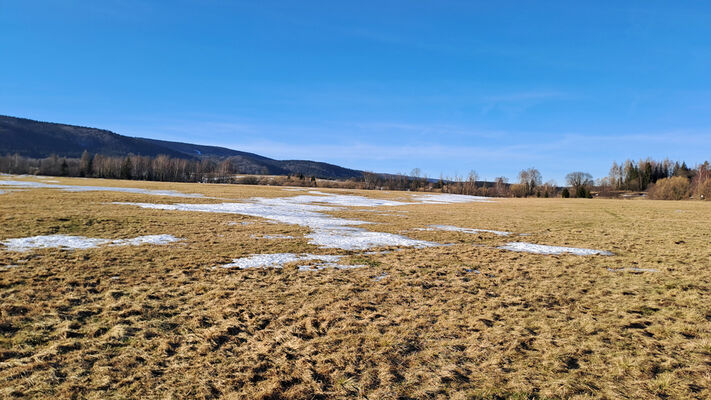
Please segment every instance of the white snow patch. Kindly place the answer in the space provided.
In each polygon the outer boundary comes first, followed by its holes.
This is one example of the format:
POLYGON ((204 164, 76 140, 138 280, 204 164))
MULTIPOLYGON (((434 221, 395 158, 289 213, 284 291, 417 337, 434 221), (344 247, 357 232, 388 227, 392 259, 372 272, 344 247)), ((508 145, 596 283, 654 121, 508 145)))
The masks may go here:
POLYGON ((18 267, 18 265, 14 265, 10 264, 12 265, 6 265, 0 266, 0 270, 5 269, 10 269, 18 267))
POLYGON ((4 194, 8 192, 5 191, 0 189, 0 194, 4 194))
POLYGON ((299 271, 312 271, 326 268, 349 269, 365 267, 361 265, 345 265, 337 263, 344 256, 336 255, 321 255, 305 254, 283 253, 276 253, 274 254, 254 254, 248 257, 232 260, 234 262, 220 266, 223 268, 237 268, 241 269, 258 268, 281 268, 286 264, 294 262, 315 261, 309 265, 299 267, 299 271))
POLYGON ((492 198, 480 196, 476 196, 453 194, 422 194, 412 196, 413 200, 426 204, 446 204, 457 203, 480 202, 493 202, 492 198))
POLYGON ((238 222, 230 221, 232 222, 228 222, 227 225, 232 226, 240 225, 244 226, 245 225, 250 225, 254 223, 252 222, 238 222))
POLYGON ((51 248, 58 248, 70 250, 80 250, 94 248, 102 245, 121 246, 128 245, 137 246, 143 244, 155 244, 157 245, 170 243, 181 240, 170 235, 155 235, 141 236, 131 239, 120 239, 116 240, 97 238, 90 238, 81 236, 61 235, 45 235, 32 237, 7 239, 0 242, 8 251, 23 252, 34 249, 51 248))
POLYGON ((45 188, 50 189, 57 189, 70 192, 79 192, 94 191, 115 192, 141 194, 161 196, 195 198, 203 198, 204 195, 197 193, 185 193, 169 190, 153 190, 137 188, 115 187, 93 186, 64 185, 52 184, 30 181, 0 180, 0 185, 7 186, 29 188, 41 189, 45 188))
POLYGON ((429 229, 425 228, 420 228, 417 230, 432 230, 451 231, 467 233, 473 234, 484 233, 490 233, 501 236, 507 236, 511 234, 511 232, 491 230, 486 229, 464 228, 448 225, 428 225, 429 229))
POLYGON ((567 253, 584 256, 591 255, 612 255, 614 254, 608 251, 580 248, 556 246, 541 245, 523 242, 510 242, 505 245, 497 248, 513 251, 534 253, 537 254, 560 254, 567 253))
POLYGON ((404 236, 389 233, 368 231, 366 229, 339 226, 330 228, 318 228, 305 236, 310 239, 310 243, 326 248, 337 248, 349 250, 363 250, 375 247, 400 246, 422 248, 426 247, 439 246, 437 243, 420 240, 411 239, 404 236))
POLYGON ((159 245, 163 245, 176 242, 182 240, 172 235, 166 234, 159 235, 152 235, 140 236, 135 238, 129 239, 123 239, 113 240, 110 245, 113 246, 124 246, 128 245, 135 246, 139 246, 143 244, 159 245))

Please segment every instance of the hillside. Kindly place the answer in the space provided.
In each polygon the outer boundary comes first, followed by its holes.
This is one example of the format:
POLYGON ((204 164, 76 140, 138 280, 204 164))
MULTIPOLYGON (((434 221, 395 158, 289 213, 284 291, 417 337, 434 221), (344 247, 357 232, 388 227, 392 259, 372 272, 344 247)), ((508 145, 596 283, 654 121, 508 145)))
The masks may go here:
POLYGON ((0 154, 18 154, 26 157, 43 158, 55 154, 60 157, 79 158, 85 149, 91 153, 112 156, 140 155, 153 157, 160 155, 189 159, 211 158, 216 159, 229 159, 233 165, 238 166, 240 173, 277 175, 296 174, 312 175, 323 178, 344 179, 362 176, 362 171, 354 170, 327 163, 304 160, 276 160, 255 154, 220 147, 125 136, 106 130, 94 128, 38 121, 8 116, 0 116, 0 154))

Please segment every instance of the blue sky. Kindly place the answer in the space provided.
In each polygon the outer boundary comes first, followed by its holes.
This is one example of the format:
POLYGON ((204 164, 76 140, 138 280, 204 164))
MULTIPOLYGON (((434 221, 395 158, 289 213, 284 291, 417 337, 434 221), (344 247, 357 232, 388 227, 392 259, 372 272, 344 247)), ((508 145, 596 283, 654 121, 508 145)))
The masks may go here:
POLYGON ((562 183, 565 173, 575 170, 590 171, 596 178, 606 175, 613 160, 668 157, 695 163, 711 158, 711 3, 705 1, 362 1, 356 2, 171 0, 25 1, 0 0, 0 114, 110 129, 121 134, 225 146, 280 159, 312 159, 378 172, 407 172, 417 167, 432 177, 463 175, 472 169, 488 180, 501 175, 514 179, 519 169, 536 166, 546 179, 562 183))

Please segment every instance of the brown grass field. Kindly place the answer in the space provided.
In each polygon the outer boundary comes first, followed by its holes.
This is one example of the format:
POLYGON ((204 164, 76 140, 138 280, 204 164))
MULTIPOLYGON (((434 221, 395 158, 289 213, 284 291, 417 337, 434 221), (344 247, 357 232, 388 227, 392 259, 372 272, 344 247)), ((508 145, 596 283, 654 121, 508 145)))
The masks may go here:
MULTIPOLYGON (((184 239, 176 244, 94 248, 87 250, 44 249, 14 253, 0 246, 0 398, 154 399, 282 399, 359 398, 363 399, 636 398, 711 399, 711 203, 688 201, 549 199, 496 199, 493 203, 421 204, 394 207, 409 213, 386 215, 358 211, 359 206, 329 214, 375 222, 363 228, 455 245, 378 254, 318 248, 302 238, 310 229, 241 215, 157 210, 108 204, 112 202, 213 203, 254 197, 281 197, 299 194, 276 187, 135 182, 60 178, 66 184, 138 187, 201 193, 221 199, 176 198, 112 192, 66 192, 47 188, 0 193, 0 240, 38 235, 63 234, 112 239, 168 233, 184 239), (213 267, 250 254, 286 252, 347 255, 347 261, 368 266, 350 270, 299 271, 294 263, 282 269, 226 269, 213 267), (610 250, 614 256, 539 255, 496 249, 498 245, 517 240, 543 244, 610 250), (527 233, 531 236, 509 238, 486 234, 412 230, 432 223, 527 233), (254 239, 255 234, 287 234, 296 240, 254 239), (656 269, 641 272, 622 268, 656 269), (228 224, 251 220, 251 225, 228 224)), ((398 200, 408 193, 318 190, 398 200)))

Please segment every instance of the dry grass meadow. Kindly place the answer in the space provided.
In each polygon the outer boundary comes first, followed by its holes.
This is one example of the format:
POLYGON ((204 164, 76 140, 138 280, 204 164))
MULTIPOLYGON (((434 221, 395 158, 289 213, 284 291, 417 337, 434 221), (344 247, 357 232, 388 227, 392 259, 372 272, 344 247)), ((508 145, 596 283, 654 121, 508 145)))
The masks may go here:
MULTIPOLYGON (((393 207, 408 213, 383 215, 352 208, 329 214, 374 222, 364 228, 453 245, 375 254, 320 248, 302 238, 310 229, 241 215, 158 210, 116 205, 110 202, 213 203, 254 197, 282 197, 297 194, 278 187, 157 183, 66 178, 61 183, 135 187, 195 192, 220 199, 176 198, 112 192, 66 192, 49 188, 0 193, 0 240, 38 235, 63 234, 114 239, 168 233, 184 239, 176 244, 94 248, 87 250, 40 249, 22 253, 0 248, 0 398, 295 399, 346 398, 378 399, 621 398, 711 399, 711 203, 687 201, 548 199, 498 199, 493 203, 421 204, 393 207), (251 254, 287 252, 348 255, 344 260, 368 266, 350 270, 299 271, 294 263, 282 269, 234 269, 212 268, 251 254), (512 252, 495 248, 510 240, 607 250, 614 256, 544 255, 512 252), (531 234, 513 239, 489 234, 414 230, 432 223, 531 234), (285 234, 297 239, 267 241, 254 235, 285 234)), ((394 199, 408 197, 405 192, 321 191, 394 199)))

